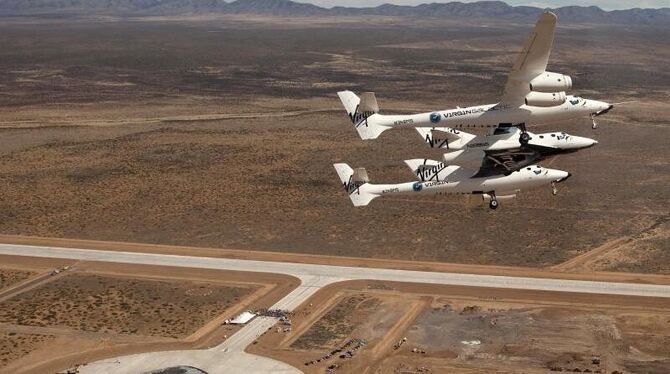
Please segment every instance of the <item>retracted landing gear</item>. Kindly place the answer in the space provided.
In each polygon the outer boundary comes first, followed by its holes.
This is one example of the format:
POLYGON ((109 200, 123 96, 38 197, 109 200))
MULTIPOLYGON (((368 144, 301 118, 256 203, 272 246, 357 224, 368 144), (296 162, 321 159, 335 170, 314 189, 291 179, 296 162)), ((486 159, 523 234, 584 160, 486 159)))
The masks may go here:
POLYGON ((494 210, 498 208, 498 202, 496 198, 495 193, 491 192, 493 193, 490 193, 491 198, 489 204, 490 209, 494 210))
POLYGON ((520 144, 524 146, 528 144, 531 139, 531 138, 526 129, 526 127, 525 123, 521 123, 517 125, 521 130, 521 132, 519 140, 520 144))

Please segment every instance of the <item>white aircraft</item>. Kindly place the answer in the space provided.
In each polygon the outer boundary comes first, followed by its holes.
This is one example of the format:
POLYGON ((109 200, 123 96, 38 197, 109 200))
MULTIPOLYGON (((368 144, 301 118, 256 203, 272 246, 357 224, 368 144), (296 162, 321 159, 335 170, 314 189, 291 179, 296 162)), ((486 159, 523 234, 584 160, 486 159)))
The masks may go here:
POLYGON ((525 145, 519 145, 519 133, 522 131, 515 127, 499 127, 490 135, 480 136, 468 133, 461 130, 445 127, 422 128, 418 126, 417 131, 430 147, 448 150, 444 155, 444 162, 448 164, 460 164, 467 161, 482 160, 482 165, 478 175, 504 174, 522 168, 540 161, 550 156, 573 152, 596 145, 597 141, 589 138, 570 135, 564 132, 558 132, 535 134, 528 132, 532 139, 525 145))
POLYGON ((366 206, 374 199, 381 196, 394 195, 431 194, 435 195, 462 194, 480 194, 484 200, 488 202, 491 209, 497 209, 499 200, 514 198, 520 190, 538 187, 545 185, 551 185, 556 193, 555 185, 569 178, 570 174, 564 171, 545 168, 537 165, 529 166, 505 175, 501 174, 485 177, 480 177, 459 166, 445 166, 443 162, 421 159, 404 161, 422 180, 397 184, 370 184, 366 169, 360 168, 354 170, 346 164, 342 163, 334 164, 335 169, 354 206, 366 206))
POLYGON ((558 73, 545 71, 553 42, 557 16, 550 12, 545 12, 540 16, 534 29, 524 46, 508 76, 501 101, 495 104, 491 104, 411 115, 379 115, 379 107, 373 92, 364 93, 359 97, 351 91, 342 91, 337 93, 362 139, 375 139, 384 131, 393 128, 446 126, 459 129, 466 127, 483 127, 494 128, 500 125, 512 125, 522 129, 519 140, 523 146, 532 138, 526 130, 526 124, 537 124, 572 119, 587 116, 591 117, 594 129, 596 126, 595 117, 606 113, 614 107, 610 103, 568 95, 564 92, 572 87, 571 77, 558 73))

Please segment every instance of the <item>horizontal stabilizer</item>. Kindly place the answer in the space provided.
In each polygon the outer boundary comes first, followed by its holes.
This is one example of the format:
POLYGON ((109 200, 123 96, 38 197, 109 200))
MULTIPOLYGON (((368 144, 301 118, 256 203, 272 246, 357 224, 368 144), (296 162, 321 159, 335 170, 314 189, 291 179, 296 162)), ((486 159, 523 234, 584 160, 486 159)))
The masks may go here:
POLYGON ((370 117, 366 119, 358 125, 356 125, 356 129, 358 133, 362 140, 369 140, 378 138, 380 134, 392 127, 387 126, 377 125, 375 120, 381 115, 375 114, 370 117))

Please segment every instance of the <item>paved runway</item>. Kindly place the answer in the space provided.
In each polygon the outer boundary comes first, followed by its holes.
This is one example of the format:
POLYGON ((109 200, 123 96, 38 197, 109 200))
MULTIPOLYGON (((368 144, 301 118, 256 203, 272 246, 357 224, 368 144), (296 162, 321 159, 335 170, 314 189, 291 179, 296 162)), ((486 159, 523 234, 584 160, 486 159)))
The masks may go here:
MULTIPOLYGON (((290 275, 300 279, 302 284, 275 304, 273 309, 293 310, 324 286, 341 281, 362 279, 452 285, 599 294, 670 298, 670 286, 632 283, 602 282, 556 279, 481 275, 475 274, 448 273, 307 264, 172 255, 148 253, 124 252, 20 245, 0 244, 0 254, 11 255, 153 265, 274 273, 290 275)), ((274 318, 256 318, 221 344, 208 350, 157 352, 119 357, 89 364, 81 368, 81 373, 120 373, 136 374, 170 366, 189 365, 201 368, 211 374, 230 372, 261 373, 300 373, 301 371, 284 363, 267 358, 245 353, 244 349, 277 322, 274 318)))
POLYGON ((148 253, 125 252, 34 246, 0 244, 0 254, 40 257, 60 258, 95 261, 215 269, 285 274, 316 282, 314 287, 319 287, 336 281, 364 279, 450 285, 567 292, 652 297, 670 297, 670 286, 634 283, 603 282, 559 279, 501 276, 473 274, 430 272, 374 268, 369 268, 245 260, 172 255, 148 253))

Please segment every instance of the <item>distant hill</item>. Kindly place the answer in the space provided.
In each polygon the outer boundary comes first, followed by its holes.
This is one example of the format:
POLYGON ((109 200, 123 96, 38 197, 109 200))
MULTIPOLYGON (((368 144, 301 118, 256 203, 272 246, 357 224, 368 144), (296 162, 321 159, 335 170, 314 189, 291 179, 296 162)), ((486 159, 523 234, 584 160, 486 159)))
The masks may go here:
MULTIPOLYGON (((0 0, 0 15, 32 15, 61 13, 102 14, 136 14, 140 15, 163 14, 216 13, 294 16, 346 16, 367 15, 421 17, 435 17, 449 19, 488 18, 500 18, 514 20, 535 18, 543 9, 529 6, 511 6, 501 1, 484 1, 469 3, 456 2, 423 4, 415 6, 403 6, 387 4, 375 7, 359 8, 345 7, 323 8, 315 5, 287 0, 239 0, 229 3, 222 0, 0 0)), ((562 21, 603 23, 670 24, 670 8, 652 9, 635 9, 612 11, 605 11, 597 7, 568 6, 554 9, 562 21)))
POLYGON ((277 15, 298 16, 328 15, 329 10, 312 4, 302 3, 286 0, 238 0, 229 4, 226 10, 228 12, 258 14, 273 14, 277 15))

